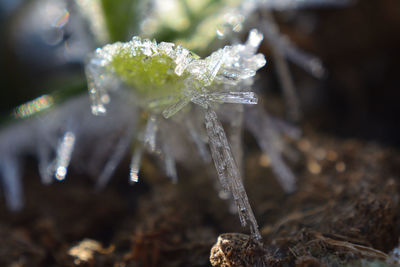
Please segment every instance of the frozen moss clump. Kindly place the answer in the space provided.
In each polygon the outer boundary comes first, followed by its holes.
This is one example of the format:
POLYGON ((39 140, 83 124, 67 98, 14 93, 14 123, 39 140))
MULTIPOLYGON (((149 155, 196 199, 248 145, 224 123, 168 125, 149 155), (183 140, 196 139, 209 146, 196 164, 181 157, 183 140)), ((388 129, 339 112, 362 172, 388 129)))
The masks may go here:
MULTIPOLYGON (((249 223, 253 234, 256 238, 260 238, 256 221, 245 192, 239 168, 236 163, 226 135, 214 109, 216 103, 257 104, 257 99, 254 93, 249 88, 257 70, 267 64, 263 54, 255 54, 264 36, 256 30, 251 30, 246 44, 237 44, 219 49, 203 60, 183 47, 170 43, 163 42, 158 44, 154 41, 137 37, 126 43, 115 43, 96 50, 94 54, 89 58, 86 70, 92 104, 92 112, 97 115, 106 114, 106 105, 110 100, 108 92, 115 89, 125 89, 133 94, 132 105, 138 106, 143 114, 147 115, 147 122, 138 136, 136 145, 131 164, 131 182, 137 182, 141 156, 144 147, 151 151, 161 148, 167 174, 176 180, 175 159, 168 132, 168 126, 163 127, 165 120, 171 117, 188 105, 188 109, 181 116, 182 121, 177 124, 186 129, 205 158, 207 153, 204 147, 208 143, 223 190, 232 196, 237 207, 240 219, 243 225, 249 223), (206 137, 201 136, 202 122, 185 115, 189 113, 192 103, 203 108, 206 137)), ((100 178, 100 184, 105 184, 110 176, 106 175, 100 178)))

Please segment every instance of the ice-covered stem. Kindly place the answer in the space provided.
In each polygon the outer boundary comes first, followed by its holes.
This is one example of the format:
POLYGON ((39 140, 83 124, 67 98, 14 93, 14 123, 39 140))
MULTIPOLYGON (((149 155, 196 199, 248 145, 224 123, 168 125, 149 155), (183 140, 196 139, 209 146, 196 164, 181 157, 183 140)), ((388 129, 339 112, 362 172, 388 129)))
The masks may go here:
POLYGON ((209 139, 209 145, 219 179, 224 190, 232 195, 235 203, 237 205, 239 217, 242 225, 245 226, 249 223, 252 234, 257 239, 261 239, 261 236, 258 230, 258 226, 247 196, 240 173, 234 158, 233 157, 225 132, 214 111, 208 106, 205 116, 205 123, 207 132, 209 139))

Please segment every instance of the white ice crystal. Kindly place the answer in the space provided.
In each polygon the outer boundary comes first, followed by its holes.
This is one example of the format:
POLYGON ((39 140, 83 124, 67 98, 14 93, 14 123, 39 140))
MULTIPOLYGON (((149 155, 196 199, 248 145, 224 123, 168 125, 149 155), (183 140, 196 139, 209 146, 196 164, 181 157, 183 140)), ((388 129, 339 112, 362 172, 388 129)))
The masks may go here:
POLYGON ((114 158, 108 156, 126 151, 132 138, 133 130, 129 131, 128 142, 123 142, 122 148, 118 145, 119 133, 130 127, 136 127, 136 117, 133 108, 128 106, 122 95, 113 97, 113 104, 109 107, 107 117, 95 117, 90 113, 89 100, 86 94, 68 101, 37 116, 17 122, 5 128, 0 131, 0 181, 3 186, 3 190, 7 206, 12 210, 19 210, 23 207, 22 178, 22 169, 25 155, 34 155, 38 160, 38 167, 42 182, 46 184, 51 183, 54 179, 63 180, 67 174, 70 163, 74 165, 77 171, 82 171, 96 177, 100 177, 113 174, 107 171, 107 167, 102 171, 102 164, 115 166, 119 163, 114 158), (90 158, 84 162, 82 158, 90 158), (117 139, 116 143, 113 139, 117 139))
MULTIPOLYGON (((140 130, 137 138, 138 142, 131 161, 130 182, 137 182, 140 168, 141 153, 145 147, 149 152, 154 152, 159 148, 163 156, 167 175, 176 181, 177 173, 175 165, 176 157, 173 152, 167 128, 163 127, 160 121, 164 121, 176 114, 191 102, 205 108, 205 126, 212 157, 223 189, 232 196, 237 206, 240 219, 243 225, 249 223, 253 234, 257 238, 261 237, 243 185, 241 175, 232 153, 225 133, 212 106, 216 103, 257 104, 257 98, 252 91, 243 91, 243 85, 249 86, 258 69, 266 64, 264 56, 256 53, 263 37, 257 30, 252 30, 246 43, 227 46, 212 53, 209 57, 202 59, 193 54, 189 50, 171 43, 163 43, 158 44, 147 39, 143 40, 135 36, 129 43, 116 43, 97 50, 88 61, 86 70, 92 104, 92 112, 96 115, 106 114, 106 104, 103 99, 111 89, 120 88, 129 88, 135 99, 132 105, 138 105, 143 112, 150 113, 144 128, 140 130), (150 83, 143 77, 134 76, 136 80, 130 81, 133 70, 128 69, 137 67, 137 63, 142 65, 138 72, 145 71, 140 75, 154 75, 150 79, 150 83), (157 72, 158 68, 162 71, 170 72, 168 79, 172 81, 172 90, 164 78, 157 81, 157 77, 166 74, 157 72), (139 90, 136 86, 149 86, 148 91, 139 90), (117 61, 122 53, 126 62, 117 61), (126 65, 127 70, 118 69, 122 63, 126 65), (170 64, 167 69, 163 68, 166 63, 170 64), (153 86, 162 87, 154 90, 153 86), (161 66, 153 65, 153 61, 161 66), (154 68, 146 71, 150 67, 154 68)), ((203 158, 207 158, 207 153, 204 147, 205 141, 200 138, 191 121, 184 118, 183 126, 187 129, 203 158)), ((107 181, 100 176, 99 185, 103 186, 107 181)), ((112 175, 106 175, 108 179, 112 175)))
MULTIPOLYGON (((29 154, 37 156, 39 171, 43 183, 50 183, 55 179, 64 180, 70 165, 97 178, 97 186, 101 188, 107 184, 117 166, 126 153, 133 147, 129 181, 134 183, 139 181, 142 156, 146 151, 160 155, 166 173, 173 181, 177 180, 176 161, 187 163, 194 157, 188 147, 195 147, 204 162, 214 161, 222 190, 219 195, 232 197, 243 225, 249 224, 254 237, 260 238, 256 221, 242 182, 242 151, 241 140, 243 128, 248 129, 254 136, 263 152, 269 156, 272 168, 287 193, 295 189, 295 177, 283 160, 282 155, 286 149, 279 135, 288 135, 295 138, 299 136, 299 130, 273 118, 255 104, 259 101, 251 88, 256 71, 266 64, 264 56, 256 53, 264 36, 270 45, 292 117, 298 117, 299 111, 297 96, 287 65, 286 58, 303 68, 316 77, 324 75, 324 68, 318 59, 300 50, 279 33, 279 29, 270 11, 329 5, 346 5, 350 0, 251 0, 247 1, 232 1, 235 5, 225 8, 230 1, 222 2, 224 7, 219 11, 223 24, 214 24, 210 27, 196 27, 233 41, 232 34, 240 32, 258 11, 262 16, 257 26, 261 31, 251 30, 245 44, 234 43, 217 50, 203 60, 182 46, 166 42, 159 43, 137 37, 126 43, 117 42, 98 49, 88 58, 85 67, 88 84, 90 103, 86 96, 77 97, 49 110, 1 129, 0 134, 0 179, 7 205, 12 210, 19 210, 23 204, 21 173, 24 155, 29 154)), ((98 40, 108 39, 103 21, 97 20, 93 14, 99 14, 99 10, 90 10, 83 6, 79 6, 91 24, 98 40)), ((201 30, 192 41, 196 43, 204 39, 206 44, 211 44, 201 30)), ((152 27, 150 19, 145 19, 142 24, 145 36, 152 27)), ((22 107, 21 119, 28 104, 22 107)), ((177 29, 186 23, 181 19, 177 29)), ((92 1, 75 1, 84 4, 92 1)), ((210 14, 211 21, 217 16, 210 14)), ((195 4, 204 9, 200 2, 195 4)))

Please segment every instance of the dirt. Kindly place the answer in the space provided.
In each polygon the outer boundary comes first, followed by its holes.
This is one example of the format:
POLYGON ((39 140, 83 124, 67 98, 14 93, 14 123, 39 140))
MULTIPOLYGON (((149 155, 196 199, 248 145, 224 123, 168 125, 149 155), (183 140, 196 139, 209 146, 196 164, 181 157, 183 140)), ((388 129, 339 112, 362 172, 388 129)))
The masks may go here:
POLYGON ((48 186, 43 186, 34 170, 25 180, 25 194, 26 208, 20 213, 12 214, 2 206, 1 215, 0 234, 2 241, 0 248, 0 266, 210 266, 210 250, 219 236, 225 232, 220 238, 240 237, 242 242, 234 242, 224 264, 215 255, 216 246, 211 254, 211 262, 216 266, 242 266, 258 264, 281 266, 341 266, 347 263, 358 264, 360 260, 384 262, 389 252, 398 245, 399 230, 399 176, 400 156, 397 151, 372 143, 339 139, 309 131, 301 140, 291 142, 298 155, 297 163, 292 165, 298 176, 298 190, 289 196, 281 190, 265 160, 265 156, 256 150, 246 152, 246 188, 259 223, 263 239, 261 243, 246 236, 247 229, 241 227, 236 215, 229 213, 229 204, 218 198, 212 177, 202 172, 193 173, 181 167, 180 183, 173 184, 157 170, 148 158, 144 168, 141 183, 131 187, 126 183, 125 162, 113 181, 103 192, 95 192, 93 184, 77 174, 65 182, 48 186), (233 259, 229 265, 229 257, 240 257, 240 262, 233 259))

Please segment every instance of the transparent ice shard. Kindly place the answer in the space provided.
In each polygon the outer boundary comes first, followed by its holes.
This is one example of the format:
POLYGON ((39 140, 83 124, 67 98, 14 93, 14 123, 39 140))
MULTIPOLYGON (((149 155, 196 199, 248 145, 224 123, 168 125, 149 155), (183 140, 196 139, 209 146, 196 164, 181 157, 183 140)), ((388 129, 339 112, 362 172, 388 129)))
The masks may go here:
POLYGON ((176 65, 175 72, 178 76, 181 76, 187 67, 190 62, 189 57, 188 57, 190 52, 186 49, 181 46, 177 46, 176 51, 175 49, 176 54, 176 58, 175 61, 176 65))
POLYGON ((245 44, 246 48, 248 53, 254 54, 257 50, 261 43, 263 39, 263 35, 256 29, 252 29, 249 33, 249 34, 248 38, 245 44))
POLYGON ((345 6, 355 1, 353 0, 300 0, 260 0, 256 1, 258 2, 263 6, 267 8, 279 10, 297 9, 304 8, 319 8, 327 6, 345 6))
POLYGON ((209 139, 209 145, 219 179, 224 190, 231 193, 238 210, 239 217, 242 225, 245 226, 249 223, 252 234, 256 239, 261 239, 261 236, 258 230, 258 226, 247 197, 239 170, 234 159, 224 131, 221 124, 218 119, 216 113, 211 108, 207 108, 205 116, 205 124, 209 139))
POLYGON ((57 148, 56 154, 56 158, 54 164, 54 175, 56 179, 60 181, 65 179, 73 150, 74 149, 75 141, 75 135, 73 132, 69 131, 64 134, 64 135, 57 148))
POLYGON ((91 105, 92 113, 95 115, 103 115, 106 113, 106 109, 103 102, 105 96, 107 95, 105 91, 97 84, 96 85, 95 75, 99 75, 98 73, 94 73, 93 69, 94 67, 90 65, 87 65, 86 70, 85 69, 88 85, 89 95, 92 103, 91 105))
POLYGON ((185 125, 188 131, 191 138, 195 144, 201 157, 203 161, 207 163, 211 161, 211 157, 207 148, 204 140, 201 136, 200 131, 196 129, 192 122, 188 119, 185 120, 185 125))
POLYGON ((136 146, 133 153, 130 164, 130 183, 137 183, 139 180, 139 174, 140 168, 143 152, 143 146, 141 142, 136 145, 136 146))
POLYGON ((271 43, 272 56, 275 61, 275 66, 277 70, 278 77, 282 86, 284 96, 286 101, 286 105, 288 112, 288 116, 290 119, 295 121, 300 119, 301 115, 301 111, 299 99, 296 90, 293 80, 290 73, 288 64, 285 58, 285 54, 278 41, 281 37, 278 31, 278 26, 270 12, 264 12, 264 16, 268 22, 268 27, 263 25, 263 31, 267 40, 271 43))
POLYGON ((110 40, 106 24, 106 19, 102 10, 102 6, 101 2, 93 0, 76 0, 74 1, 78 9, 82 16, 88 20, 89 26, 91 31, 95 36, 97 42, 101 43, 105 43, 110 40))
POLYGON ((218 92, 216 93, 212 93, 207 96, 207 98, 211 101, 222 103, 227 103, 246 104, 257 104, 258 100, 254 92, 224 92, 220 93, 218 92))
POLYGON ((51 159, 51 147, 46 145, 42 140, 40 140, 36 141, 40 143, 38 149, 37 153, 38 155, 38 165, 40 177, 43 184, 49 184, 53 181, 53 177, 51 159))
POLYGON ((17 159, 10 157, 5 157, 0 158, 0 180, 2 183, 6 204, 9 209, 13 211, 18 211, 22 209, 23 205, 23 198, 21 177, 20 170, 20 165, 17 159))
POLYGON ((229 117, 228 131, 227 129, 229 143, 231 144, 231 149, 239 169, 240 173, 243 173, 243 134, 244 110, 244 105, 230 105, 228 110, 230 119, 229 117))
POLYGON ((227 50, 226 48, 217 50, 217 51, 213 53, 208 57, 205 60, 207 68, 207 76, 206 85, 210 85, 215 78, 221 67, 224 62, 224 58, 227 50))
POLYGON ((275 60, 275 64, 279 80, 282 86, 282 89, 286 104, 286 108, 288 113, 288 118, 294 121, 298 121, 302 115, 299 98, 295 87, 294 82, 290 73, 289 67, 287 62, 282 54, 274 48, 272 48, 272 55, 275 60))
POLYGON ((270 159, 272 169, 285 192, 290 193, 294 191, 296 186, 296 179, 293 173, 284 161, 281 154, 283 149, 279 135, 269 116, 260 108, 246 107, 246 121, 245 119, 246 128, 252 133, 262 150, 270 159))
POLYGON ((148 118, 144 135, 144 143, 151 152, 154 152, 156 148, 156 141, 157 131, 158 129, 156 116, 153 115, 148 118))
POLYGON ((133 132, 133 127, 131 126, 126 129, 126 130, 118 142, 112 154, 106 164, 101 174, 100 175, 98 180, 96 186, 97 189, 101 189, 105 187, 108 183, 110 179, 116 168, 124 156, 127 152, 130 144, 132 140, 133 132))
POLYGON ((175 54, 174 50, 175 44, 173 43, 165 42, 161 42, 158 46, 159 50, 161 51, 168 56, 172 58, 176 55, 175 54))
POLYGON ((178 182, 178 178, 177 174, 175 158, 167 142, 164 139, 163 144, 163 152, 165 168, 167 176, 171 179, 173 183, 177 183, 178 182))
POLYGON ((165 109, 162 113, 163 117, 167 119, 173 116, 174 115, 184 107, 188 104, 190 103, 191 99, 188 97, 185 96, 181 98, 176 102, 170 106, 165 109))
POLYGON ((278 29, 279 29, 271 13, 269 12, 264 12, 264 18, 269 22, 266 24, 262 24, 261 26, 266 38, 273 48, 289 60, 303 69, 312 75, 317 78, 322 78, 325 73, 325 69, 319 59, 311 55, 306 52, 301 50, 294 45, 292 43, 287 37, 280 34, 278 29))

